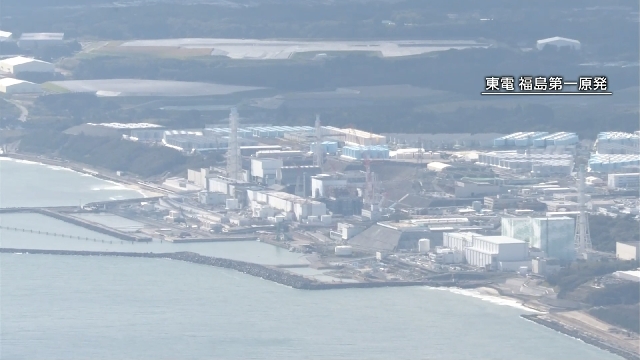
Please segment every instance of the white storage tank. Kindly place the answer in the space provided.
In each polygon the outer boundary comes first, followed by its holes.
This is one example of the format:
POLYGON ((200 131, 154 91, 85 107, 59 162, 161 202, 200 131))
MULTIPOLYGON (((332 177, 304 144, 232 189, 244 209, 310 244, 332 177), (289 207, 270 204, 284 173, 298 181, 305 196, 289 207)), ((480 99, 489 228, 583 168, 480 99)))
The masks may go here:
POLYGON ((421 253, 426 253, 430 251, 430 240, 428 239, 420 239, 418 243, 419 251, 421 253))
POLYGON ((350 246, 336 246, 335 249, 335 255, 338 256, 351 256, 352 254, 352 247, 350 246))
POLYGON ((239 208, 239 203, 238 199, 227 199, 226 202, 226 209, 229 210, 235 210, 239 208))

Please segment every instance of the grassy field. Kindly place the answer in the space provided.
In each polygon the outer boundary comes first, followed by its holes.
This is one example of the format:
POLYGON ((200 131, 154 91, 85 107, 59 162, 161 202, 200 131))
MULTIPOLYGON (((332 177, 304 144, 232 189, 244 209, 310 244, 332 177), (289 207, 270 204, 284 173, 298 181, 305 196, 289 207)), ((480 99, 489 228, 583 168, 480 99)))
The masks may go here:
POLYGON ((101 56, 145 57, 154 57, 178 59, 189 59, 201 57, 209 58, 212 50, 211 48, 203 48, 191 49, 175 47, 147 46, 135 47, 137 46, 119 46, 124 42, 118 41, 110 41, 105 44, 101 44, 98 46, 88 46, 76 55, 77 58, 91 58, 101 56))
POLYGON ((70 90, 66 88, 50 82, 49 82, 42 84, 42 89, 49 93, 53 93, 57 94, 66 93, 70 92, 70 90))
POLYGON ((221 84, 192 82, 130 79, 106 79, 102 80, 80 80, 58 81, 46 83, 53 90, 61 89, 67 92, 96 92, 100 91, 105 92, 112 93, 119 96, 211 96, 226 95, 246 91, 257 90, 262 88, 221 84))

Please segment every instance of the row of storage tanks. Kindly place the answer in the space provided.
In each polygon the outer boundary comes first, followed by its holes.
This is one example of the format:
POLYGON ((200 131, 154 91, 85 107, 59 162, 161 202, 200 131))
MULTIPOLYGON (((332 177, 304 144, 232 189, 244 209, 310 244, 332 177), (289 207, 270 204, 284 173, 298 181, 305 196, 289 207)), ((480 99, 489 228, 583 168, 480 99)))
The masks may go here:
POLYGON ((494 139, 493 144, 496 147, 514 146, 521 147, 533 146, 536 147, 571 145, 577 144, 579 140, 578 136, 574 133, 560 132, 550 134, 547 132, 519 132, 494 139))
MULTIPOLYGON (((338 144, 337 142, 329 141, 322 141, 321 144, 323 153, 328 154, 336 154, 338 150, 338 144)), ((315 153, 316 149, 316 144, 315 142, 310 145, 310 152, 311 152, 315 153)))
MULTIPOLYGON (((306 126, 267 126, 263 127, 256 127, 238 128, 237 132, 239 137, 247 138, 252 137, 274 138, 283 137, 285 133, 311 133, 315 131, 314 127, 306 126)), ((230 128, 217 128, 213 127, 204 129, 218 135, 229 135, 231 131, 230 128)))
POLYGON ((640 157, 636 154, 592 154, 588 162, 589 171, 600 172, 610 172, 620 170, 621 168, 633 166, 640 166, 640 157))

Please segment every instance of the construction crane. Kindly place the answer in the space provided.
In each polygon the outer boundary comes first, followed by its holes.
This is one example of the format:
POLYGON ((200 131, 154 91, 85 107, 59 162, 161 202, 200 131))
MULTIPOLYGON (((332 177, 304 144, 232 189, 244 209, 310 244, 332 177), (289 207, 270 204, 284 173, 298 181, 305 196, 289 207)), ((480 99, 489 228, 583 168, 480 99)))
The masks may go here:
POLYGON ((400 203, 407 198, 410 194, 408 193, 401 198, 388 207, 390 209, 394 210, 395 206, 400 203))

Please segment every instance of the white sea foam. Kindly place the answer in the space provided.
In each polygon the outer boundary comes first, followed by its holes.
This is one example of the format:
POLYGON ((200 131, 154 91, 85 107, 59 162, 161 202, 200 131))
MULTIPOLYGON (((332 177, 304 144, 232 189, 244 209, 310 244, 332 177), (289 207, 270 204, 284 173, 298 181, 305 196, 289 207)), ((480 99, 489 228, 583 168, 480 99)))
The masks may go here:
POLYGON ((455 294, 462 295, 475 298, 484 301, 503 306, 507 306, 534 313, 540 313, 540 312, 525 306, 518 300, 502 296, 497 296, 484 293, 476 289, 463 289, 459 288, 439 287, 426 287, 429 289, 435 290, 448 291, 455 294))
POLYGON ((128 190, 128 188, 122 185, 116 185, 114 186, 102 186, 92 187, 91 190, 96 191, 111 191, 128 190))
POLYGON ((74 170, 67 168, 59 166, 50 165, 46 165, 47 168, 53 170, 58 171, 62 170, 63 171, 68 171, 75 172, 74 170))

